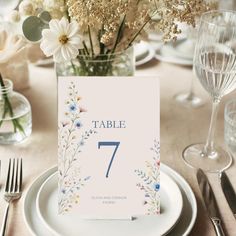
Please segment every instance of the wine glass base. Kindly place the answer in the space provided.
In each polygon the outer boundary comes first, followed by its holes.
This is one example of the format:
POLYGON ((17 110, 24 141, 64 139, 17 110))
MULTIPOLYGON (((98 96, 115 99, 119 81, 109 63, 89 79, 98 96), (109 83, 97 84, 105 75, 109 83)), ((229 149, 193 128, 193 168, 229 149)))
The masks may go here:
POLYGON ((175 101, 184 106, 184 107, 191 108, 197 108, 203 105, 204 104, 202 99, 196 96, 195 94, 191 93, 181 93, 174 96, 175 101))
POLYGON ((182 154, 185 163, 189 166, 196 169, 201 169, 206 172, 208 172, 217 173, 227 169, 232 165, 233 159, 231 153, 227 151, 221 147, 216 147, 216 152, 215 152, 210 156, 208 156, 204 155, 202 151, 204 150, 205 144, 194 144, 185 148, 182 154))

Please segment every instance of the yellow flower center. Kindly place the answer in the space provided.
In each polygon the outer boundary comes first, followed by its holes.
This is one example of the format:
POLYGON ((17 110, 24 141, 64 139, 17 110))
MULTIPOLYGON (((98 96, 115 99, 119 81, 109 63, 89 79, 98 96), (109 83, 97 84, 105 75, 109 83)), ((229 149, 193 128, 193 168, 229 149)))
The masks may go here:
POLYGON ((67 35, 61 35, 59 38, 59 42, 64 45, 65 44, 67 43, 69 39, 68 39, 67 35))

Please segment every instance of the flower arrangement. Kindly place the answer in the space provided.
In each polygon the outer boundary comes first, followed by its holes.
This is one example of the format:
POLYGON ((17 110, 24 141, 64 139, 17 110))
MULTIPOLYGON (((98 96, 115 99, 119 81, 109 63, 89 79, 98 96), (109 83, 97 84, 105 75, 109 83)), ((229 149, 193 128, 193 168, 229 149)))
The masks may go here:
MULTIPOLYGON (((26 19, 23 25, 23 30, 27 38, 32 40, 32 35, 37 34, 36 41, 42 39, 41 48, 47 56, 53 56, 55 62, 63 62, 77 59, 83 69, 84 75, 90 75, 89 72, 95 73, 97 71, 102 72, 99 74, 108 74, 112 69, 112 64, 116 53, 124 51, 131 47, 134 43, 146 38, 148 29, 155 29, 162 33, 164 41, 175 39, 181 32, 176 22, 185 22, 194 26, 196 17, 207 11, 215 6, 214 2, 208 3, 203 0, 112 0, 66 0, 62 1, 44 0, 24 0, 21 4, 27 1, 28 5, 24 11, 34 13, 34 15, 26 19), (106 61, 106 63, 95 67, 91 61, 106 61), (44 10, 43 14, 38 10, 44 10), (48 11, 46 15, 44 11, 48 11)), ((75 65, 71 65, 75 70, 75 65)))

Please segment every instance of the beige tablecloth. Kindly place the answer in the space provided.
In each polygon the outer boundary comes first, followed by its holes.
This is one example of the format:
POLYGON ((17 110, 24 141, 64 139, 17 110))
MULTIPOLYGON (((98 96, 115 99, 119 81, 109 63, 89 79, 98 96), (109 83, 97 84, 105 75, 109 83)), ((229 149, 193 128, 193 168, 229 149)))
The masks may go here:
MULTIPOLYGON (((190 184, 196 196, 198 205, 198 215, 196 223, 191 234, 193 236, 211 236, 215 235, 213 227, 204 210, 194 171, 185 165, 181 157, 182 151, 188 144, 205 140, 209 124, 211 108, 210 107, 210 100, 208 96, 199 85, 196 79, 196 91, 204 100, 207 104, 197 109, 187 109, 175 103, 173 97, 176 93, 189 90, 191 78, 193 77, 191 69, 174 65, 153 61, 147 65, 138 69, 137 75, 147 75, 151 74, 159 75, 161 82, 161 160, 181 174, 190 184)), ((10 236, 26 236, 30 234, 23 220, 23 202, 26 191, 28 187, 37 176, 44 171, 57 163, 57 106, 56 108, 57 94, 56 77, 53 68, 43 68, 30 66, 31 88, 23 92, 30 102, 32 106, 33 118, 33 132, 30 138, 25 142, 21 144, 13 146, 0 146, 0 152, 2 163, 1 179, 0 182, 2 187, 4 185, 7 168, 8 158, 13 157, 24 157, 24 193, 22 199, 11 209, 9 233, 10 236)), ((236 222, 230 210, 222 193, 218 179, 215 174, 208 175, 213 187, 219 205, 223 220, 224 226, 229 236, 236 236, 236 222)), ((226 97, 223 101, 219 116, 218 129, 216 135, 219 142, 223 142, 223 114, 224 102, 231 97, 236 97, 235 93, 226 97)), ((234 164, 227 172, 236 190, 236 168, 234 164)), ((0 221, 3 216, 3 209, 5 205, 1 195, 0 205, 0 221)), ((2 189, 1 194, 4 194, 2 189)))

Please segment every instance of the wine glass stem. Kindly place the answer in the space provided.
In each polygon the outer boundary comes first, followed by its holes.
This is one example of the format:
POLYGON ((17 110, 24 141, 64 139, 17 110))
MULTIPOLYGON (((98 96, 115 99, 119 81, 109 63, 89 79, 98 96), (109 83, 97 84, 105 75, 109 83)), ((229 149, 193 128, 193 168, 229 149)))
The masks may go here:
POLYGON ((203 155, 209 158, 213 158, 211 159, 217 158, 217 154, 214 147, 214 139, 216 127, 217 120, 217 116, 219 108, 220 100, 218 99, 213 99, 212 110, 212 112, 210 126, 207 139, 206 144, 203 151, 203 155))
POLYGON ((191 100, 194 96, 194 80, 195 79, 191 78, 191 82, 190 87, 189 96, 188 96, 191 100))

